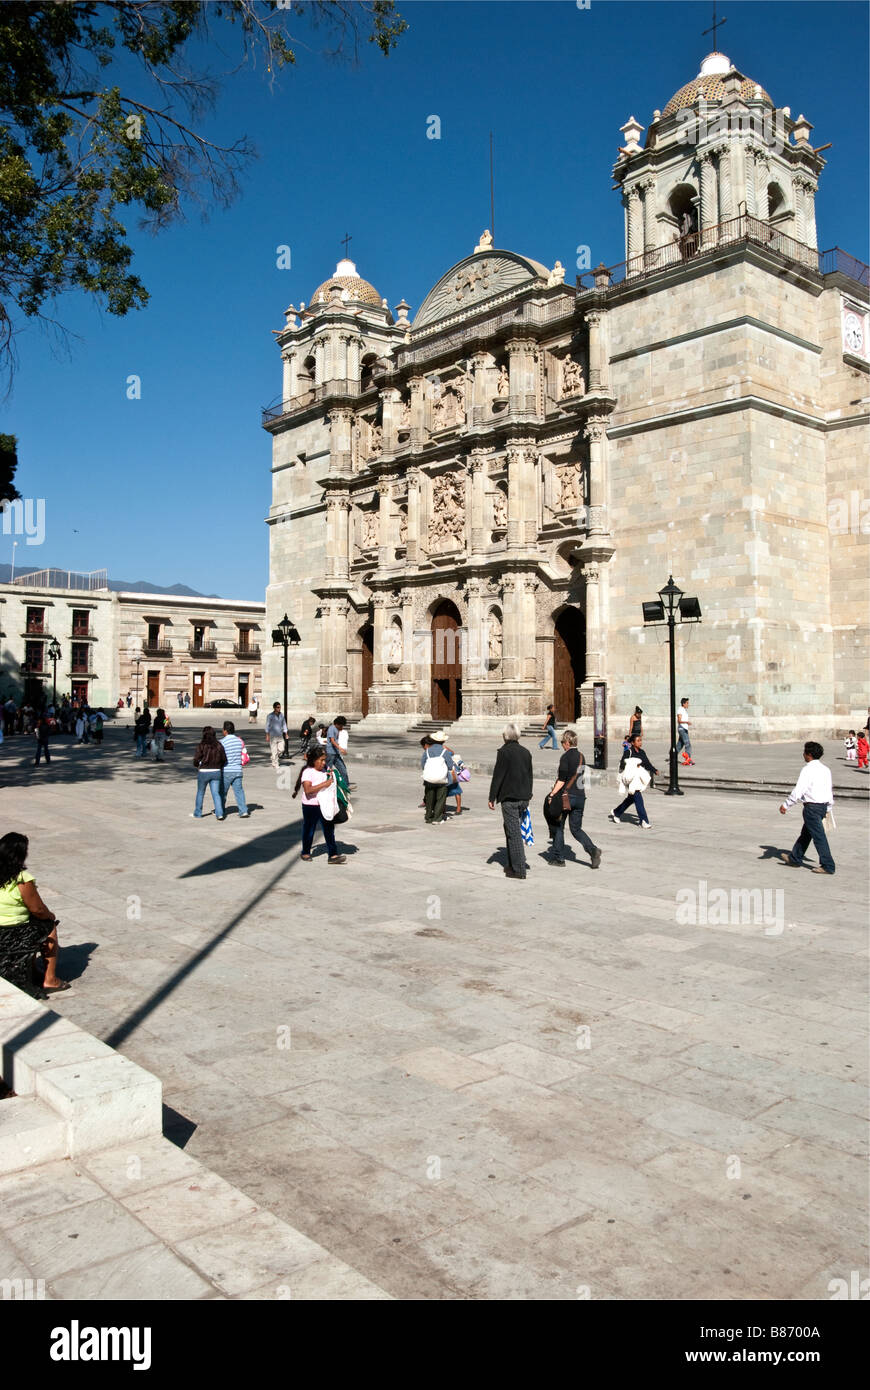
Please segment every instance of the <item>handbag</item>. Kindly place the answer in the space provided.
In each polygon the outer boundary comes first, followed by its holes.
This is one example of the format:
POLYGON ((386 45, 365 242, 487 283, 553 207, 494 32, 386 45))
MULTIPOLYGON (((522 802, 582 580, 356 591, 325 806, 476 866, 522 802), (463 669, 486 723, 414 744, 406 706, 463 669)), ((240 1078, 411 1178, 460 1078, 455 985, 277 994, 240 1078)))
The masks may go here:
POLYGON ((167 751, 174 751, 174 741, 171 737, 167 737, 164 743, 164 749, 167 751))
POLYGON ((250 756, 246 747, 243 742, 242 747, 241 762, 243 767, 250 763, 250 756))
POLYGON ((345 823, 349 818, 349 813, 347 804, 343 804, 339 801, 338 806, 338 810, 332 820, 332 824, 339 825, 345 823))
POLYGON ((562 808, 563 812, 570 812, 571 807, 569 792, 576 781, 581 768, 585 764, 581 753, 579 757, 578 767, 571 779, 563 786, 561 798, 562 808))
POLYGON ((520 832, 524 845, 529 846, 534 845, 534 838, 530 813, 527 807, 520 821, 520 832))

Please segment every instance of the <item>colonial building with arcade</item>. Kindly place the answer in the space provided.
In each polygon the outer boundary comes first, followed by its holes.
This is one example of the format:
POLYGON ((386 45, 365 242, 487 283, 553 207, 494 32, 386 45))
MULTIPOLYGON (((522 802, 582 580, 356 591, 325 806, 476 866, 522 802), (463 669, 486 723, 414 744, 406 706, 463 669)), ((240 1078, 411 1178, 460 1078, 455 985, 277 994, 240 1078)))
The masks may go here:
MULTIPOLYGON (((593 685, 603 681, 616 731, 637 702, 665 729, 668 667, 659 630, 642 627, 641 603, 654 598, 670 574, 700 602, 703 621, 677 632, 680 692, 691 695, 694 723, 721 738, 792 738, 865 710, 867 521, 851 499, 864 496, 868 361, 867 267, 839 250, 819 252, 814 200, 825 161, 811 141, 812 126, 715 52, 645 127, 630 117, 613 174, 625 207, 625 260, 567 284, 565 270, 495 246, 488 234, 429 291, 413 318, 403 299, 393 307, 344 259, 276 336, 283 363, 282 396, 263 414, 273 445, 267 628, 289 613, 303 640, 291 656, 291 711, 351 714, 376 727, 405 729, 426 718, 470 729, 496 728, 510 715, 525 724, 554 699, 560 721, 591 716, 593 685)), ((264 699, 280 698, 282 653, 264 652, 264 699)))

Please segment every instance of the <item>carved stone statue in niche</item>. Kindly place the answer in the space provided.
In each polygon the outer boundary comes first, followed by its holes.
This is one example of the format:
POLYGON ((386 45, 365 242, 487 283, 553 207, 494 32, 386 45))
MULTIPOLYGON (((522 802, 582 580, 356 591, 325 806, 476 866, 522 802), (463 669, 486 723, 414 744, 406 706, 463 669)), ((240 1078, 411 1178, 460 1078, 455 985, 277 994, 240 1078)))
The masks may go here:
POLYGON ((402 664, 403 656, 403 635, 401 626, 398 621, 394 619, 390 627, 388 665, 395 668, 402 664))
POLYGON ((438 430, 456 426, 465 423, 466 414, 464 401, 462 392, 454 384, 449 384, 442 389, 440 397, 436 402, 434 414, 435 429, 438 430))
POLYGON ((560 474, 560 487, 559 510, 563 511, 575 509, 580 505, 582 500, 581 491, 581 483, 579 465, 569 464, 562 468, 560 474))
POLYGON ((411 428, 411 407, 409 401, 402 401, 398 428, 403 431, 411 428))
POLYGON ((508 396, 510 387, 509 378, 509 372, 503 364, 500 368, 497 383, 497 395, 502 398, 508 396))
POLYGON ((373 424, 370 431, 369 452, 369 457, 375 457, 381 454, 383 445, 383 430, 381 426, 377 424, 373 424))
POLYGON ((366 551, 376 547, 378 542, 378 513, 374 510, 366 510, 361 513, 360 542, 360 549, 366 551))
POLYGON ((487 632, 487 654, 490 665, 495 665, 501 660, 503 639, 502 625, 498 613, 490 612, 486 620, 487 632))
POLYGON ((432 514, 430 524, 430 537, 439 549, 452 548, 452 544, 461 539, 464 527, 464 499, 456 475, 447 473, 441 475, 434 480, 432 514))
POLYGON ((585 393, 585 381, 580 364, 569 355, 564 360, 563 367, 562 396, 566 396, 585 393))
POLYGON ((407 543, 408 527, 408 517, 406 509, 400 509, 398 516, 398 530, 399 544, 404 547, 407 543))
POLYGON ((495 530, 505 529, 507 524, 507 496, 501 488, 497 488, 493 496, 493 526, 495 530))

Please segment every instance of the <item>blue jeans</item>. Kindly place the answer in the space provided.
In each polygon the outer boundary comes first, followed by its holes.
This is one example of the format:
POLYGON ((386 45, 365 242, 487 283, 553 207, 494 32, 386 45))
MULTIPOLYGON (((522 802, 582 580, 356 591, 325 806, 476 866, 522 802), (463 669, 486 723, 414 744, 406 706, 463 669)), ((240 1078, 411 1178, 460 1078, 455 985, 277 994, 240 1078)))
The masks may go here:
POLYGON ((349 776, 342 756, 333 751, 327 754, 327 770, 336 767, 345 780, 349 785, 349 776))
POLYGON ((148 739, 148 734, 136 734, 136 756, 144 758, 146 755, 146 746, 148 739))
POLYGON ((799 865, 803 862, 805 852, 812 840, 818 854, 820 866, 832 874, 835 872, 835 864, 830 849, 823 823, 827 809, 826 805, 811 803, 803 803, 803 825, 799 836, 791 852, 793 860, 799 865))
POLYGON ((153 734, 152 738, 152 742, 154 749, 154 756, 155 760, 163 760, 163 754, 166 737, 166 733, 162 731, 153 734))
POLYGON ((549 725, 544 738, 539 743, 539 748, 543 748, 547 746, 558 750, 558 743, 556 737, 556 730, 554 725, 549 725))
POLYGON ((633 803, 638 813, 641 823, 648 821, 648 816, 646 812, 641 792, 636 792, 625 797, 618 807, 614 808, 614 815, 619 816, 633 803))
POLYGON ((46 763, 50 763, 50 756, 48 743, 39 741, 38 740, 36 750, 35 765, 39 765, 41 755, 44 755, 46 763))
POLYGON ((677 753, 684 747, 689 759, 693 755, 688 730, 685 726, 680 726, 678 730, 678 738, 677 753))
POLYGON ((197 819, 201 817, 206 786, 210 788, 216 817, 220 817, 224 814, 221 796, 221 769, 198 770, 196 798, 194 815, 197 819))
POLYGON ((338 852, 336 846, 333 821, 324 819, 319 805, 313 806, 302 804, 303 822, 302 855, 310 855, 316 829, 318 825, 322 826, 329 858, 335 857, 338 852))
MULTIPOLYGON (((572 790, 568 794, 571 811, 563 814, 560 822, 552 827, 553 857, 560 860, 564 859, 564 838, 566 821, 574 839, 591 855, 597 850, 595 845, 581 826, 585 809, 585 793, 576 793, 572 790)), ((561 792, 556 794, 561 798, 561 792)))
POLYGON ((241 770, 233 772, 224 769, 222 775, 222 793, 223 813, 225 814, 228 791, 232 788, 240 815, 244 816, 248 814, 248 810, 244 793, 242 774, 241 770))

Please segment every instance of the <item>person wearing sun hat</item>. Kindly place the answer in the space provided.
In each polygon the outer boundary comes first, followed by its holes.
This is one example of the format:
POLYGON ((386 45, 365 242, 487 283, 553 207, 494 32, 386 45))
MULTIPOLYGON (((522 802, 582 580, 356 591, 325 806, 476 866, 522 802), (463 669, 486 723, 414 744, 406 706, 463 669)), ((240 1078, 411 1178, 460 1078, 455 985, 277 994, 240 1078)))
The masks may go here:
POLYGON ((421 762, 424 778, 424 791, 425 819, 426 823, 442 823, 446 821, 446 799, 450 772, 453 766, 453 759, 450 750, 446 748, 446 733, 444 729, 439 729, 432 735, 421 740, 423 748, 421 762))

